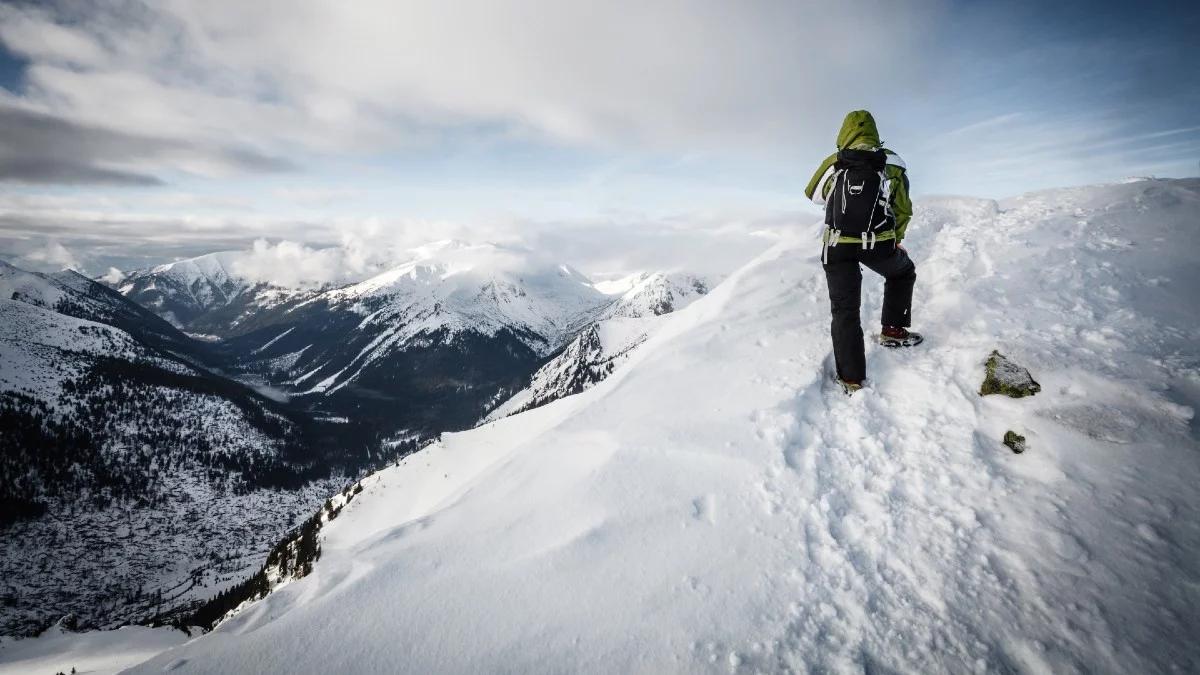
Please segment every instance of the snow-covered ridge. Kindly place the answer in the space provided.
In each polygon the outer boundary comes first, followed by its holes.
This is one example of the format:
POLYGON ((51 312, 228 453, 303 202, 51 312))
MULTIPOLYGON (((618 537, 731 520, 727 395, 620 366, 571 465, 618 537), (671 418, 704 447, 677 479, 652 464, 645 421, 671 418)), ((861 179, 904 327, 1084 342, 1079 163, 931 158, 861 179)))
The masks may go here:
POLYGON ((310 298, 309 303, 324 301, 334 305, 350 305, 365 316, 364 323, 405 321, 405 339, 444 328, 454 333, 468 328, 488 335, 505 328, 538 335, 537 348, 544 349, 556 342, 582 316, 609 302, 586 277, 562 262, 546 261, 527 250, 491 244, 468 245, 457 243, 418 249, 420 257, 363 281, 310 298))
POLYGON ((133 271, 116 280, 105 280, 123 295, 154 311, 177 327, 184 328, 204 313, 231 305, 246 294, 262 285, 235 272, 236 265, 247 254, 237 251, 222 251, 162 264, 146 270, 133 271))
POLYGON ((42 275, 37 274, 20 269, 0 260, 0 299, 9 300, 17 300, 42 307, 51 308, 61 300, 64 294, 53 282, 42 275))
POLYGON ((107 325, 67 316, 34 303, 0 299, 0 322, 5 326, 0 335, 0 392, 14 392, 31 396, 42 401, 52 402, 56 399, 65 380, 86 372, 86 367, 75 360, 73 354, 147 362, 171 370, 178 370, 179 366, 156 357, 125 332, 107 325))
POLYGON ((488 412, 483 421, 491 421, 527 410, 581 392, 608 377, 664 322, 662 316, 684 308, 708 292, 708 283, 692 274, 655 272, 634 274, 603 286, 615 299, 604 307, 565 345, 534 373, 528 386, 488 412))
MULTIPOLYGON (((919 267, 916 318, 927 344, 914 352, 868 351, 869 388, 849 399, 829 385, 828 305, 814 238, 800 237, 766 253, 665 323, 614 375, 585 393, 455 435, 364 481, 364 491, 326 531, 322 557, 309 577, 289 585, 203 637, 136 667, 133 672, 228 672, 248 663, 273 672, 343 672, 370 663, 399 664, 412 671, 621 672, 1190 672, 1200 667, 1200 650, 1191 635, 1200 618, 1193 588, 1200 579, 1200 440, 1195 425, 1200 379, 1194 336, 1200 321, 1194 253, 1200 244, 1200 179, 1050 191, 1006 201, 951 199, 920 203, 906 245, 919 267), (1033 369, 1044 391, 1017 401, 979 397, 982 361, 996 347, 1033 369), (999 443, 1006 428, 1029 437, 1029 451, 1016 456, 999 443)), ((880 309, 878 282, 864 283, 865 317, 880 309)))
POLYGON ((617 300, 603 312, 602 318, 614 318, 618 317, 633 318, 663 315, 683 308, 708 292, 710 284, 699 277, 685 272, 652 272, 633 275, 617 282, 617 287, 626 287, 617 300))
POLYGON ((244 253, 237 251, 221 251, 163 264, 153 267, 150 273, 172 277, 188 285, 201 280, 209 281, 219 285, 229 282, 239 282, 246 281, 230 272, 244 253))
POLYGON ((140 279, 149 279, 149 286, 166 281, 173 282, 177 288, 186 290, 192 300, 204 308, 228 304, 244 291, 254 286, 256 282, 232 271, 245 254, 239 251, 224 251, 212 253, 159 265, 144 273, 135 272, 118 283, 120 290, 127 294, 140 279))
POLYGON ((588 325, 556 354, 533 374, 527 387, 516 393, 488 412, 483 421, 488 422, 526 411, 562 398, 579 393, 602 381, 615 372, 663 321, 658 315, 645 317, 604 319, 588 325))

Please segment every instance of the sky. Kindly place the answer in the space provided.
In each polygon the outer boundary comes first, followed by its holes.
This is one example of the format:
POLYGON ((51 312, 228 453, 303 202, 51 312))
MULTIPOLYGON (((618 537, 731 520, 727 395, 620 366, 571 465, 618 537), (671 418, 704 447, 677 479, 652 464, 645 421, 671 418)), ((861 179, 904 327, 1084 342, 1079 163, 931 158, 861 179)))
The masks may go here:
POLYGON ((366 273, 431 240, 495 241, 536 249, 600 278, 648 268, 727 273, 786 232, 818 219, 801 193, 814 167, 831 151, 842 116, 858 107, 874 111, 885 143, 906 159, 915 196, 954 194, 999 198, 1041 188, 1113 181, 1130 176, 1191 176, 1200 166, 1200 4, 1169 2, 842 2, 678 0, 597 3, 586 0, 337 1, 99 0, 97 2, 0 2, 0 257, 33 270, 72 267, 96 276, 218 250, 246 250, 268 281, 313 256, 331 263, 312 272, 314 284, 366 273))

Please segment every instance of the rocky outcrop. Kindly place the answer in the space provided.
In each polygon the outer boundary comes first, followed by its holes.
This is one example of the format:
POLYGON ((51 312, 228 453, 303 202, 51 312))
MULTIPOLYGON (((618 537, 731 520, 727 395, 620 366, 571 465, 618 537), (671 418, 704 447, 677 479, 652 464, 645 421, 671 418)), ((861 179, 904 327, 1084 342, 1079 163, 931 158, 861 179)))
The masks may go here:
POLYGON ((1034 380, 1028 370, 1009 359, 994 349, 985 363, 986 375, 980 389, 980 395, 1001 394, 1014 398, 1020 398, 1038 393, 1041 389, 1040 384, 1034 380))

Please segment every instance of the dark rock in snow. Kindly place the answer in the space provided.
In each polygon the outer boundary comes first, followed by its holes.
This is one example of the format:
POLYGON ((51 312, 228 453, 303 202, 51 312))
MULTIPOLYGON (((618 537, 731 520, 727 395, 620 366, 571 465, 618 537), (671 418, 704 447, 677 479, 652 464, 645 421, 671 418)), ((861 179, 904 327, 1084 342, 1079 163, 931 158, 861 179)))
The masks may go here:
POLYGON ((1018 454, 1022 453, 1027 449, 1026 442, 1026 437, 1011 430, 1005 432, 1003 439, 1003 444, 1010 448, 1014 453, 1018 454))
POLYGON ((1034 380, 1027 369, 1015 363, 994 349, 985 364, 986 375, 980 390, 980 395, 1001 394, 1014 398, 1019 398, 1033 395, 1039 392, 1041 388, 1039 383, 1034 380))

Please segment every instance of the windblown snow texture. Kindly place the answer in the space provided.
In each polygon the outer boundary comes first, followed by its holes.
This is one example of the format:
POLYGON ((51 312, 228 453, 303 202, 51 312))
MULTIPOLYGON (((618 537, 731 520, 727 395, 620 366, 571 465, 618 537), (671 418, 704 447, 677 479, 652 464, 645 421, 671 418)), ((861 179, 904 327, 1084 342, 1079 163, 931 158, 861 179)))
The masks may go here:
MULTIPOLYGON (((1004 202, 949 198, 924 202, 906 243, 919 265, 916 323, 928 336, 923 349, 903 352, 868 346, 870 387, 850 398, 832 392, 822 374, 829 359, 828 307, 814 230, 774 248, 670 320, 607 380, 576 396, 454 435, 365 480, 365 491, 328 527, 314 573, 252 605, 211 633, 135 667, 135 673, 311 672, 984 672, 1190 672, 1200 668, 1194 627, 1200 624, 1200 444, 1194 412, 1200 402, 1200 360, 1196 353, 1200 180, 1180 180, 1050 191, 1004 202), (978 396, 984 358, 995 348, 1035 372, 1043 392, 1024 399, 978 396), (1006 429, 1029 437, 1029 450, 1018 456, 1000 443, 1006 429)), ((865 316, 879 310, 880 287, 866 283, 865 316)))

